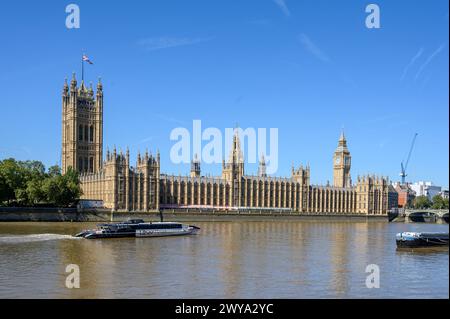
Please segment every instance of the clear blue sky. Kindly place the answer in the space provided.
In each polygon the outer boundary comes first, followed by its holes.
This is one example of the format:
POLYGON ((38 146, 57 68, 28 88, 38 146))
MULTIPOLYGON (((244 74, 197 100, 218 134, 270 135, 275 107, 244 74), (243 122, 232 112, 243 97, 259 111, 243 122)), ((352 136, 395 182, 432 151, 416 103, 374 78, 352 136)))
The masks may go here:
MULTIPOLYGON (((379 173, 398 181, 401 160, 405 158, 414 132, 420 133, 410 162, 408 181, 429 180, 448 188, 449 162, 448 1, 376 1, 381 10, 381 29, 365 28, 365 7, 370 1, 229 0, 225 1, 195 0, 159 1, 74 1, 81 8, 81 29, 70 30, 65 27, 67 1, 10 1, 2 3, 0 14, 1 49, 0 54, 0 158, 37 159, 48 165, 59 163, 61 144, 61 91, 64 79, 74 71, 80 74, 80 59, 83 49, 96 64, 86 67, 86 80, 95 82, 98 76, 102 77, 105 91, 104 138, 105 146, 129 147, 133 158, 139 150, 160 148, 163 172, 188 173, 188 165, 178 166, 170 162, 169 151, 173 143, 169 139, 170 130, 179 126, 191 128, 193 119, 201 119, 204 126, 233 127, 237 121, 241 127, 279 128, 279 175, 289 175, 291 163, 310 163, 312 183, 323 183, 332 178, 332 155, 343 125, 352 155, 352 177, 368 172, 379 173)), ((202 167, 204 172, 219 173, 220 167, 202 167)), ((256 167, 247 164, 248 173, 256 172, 256 167)))

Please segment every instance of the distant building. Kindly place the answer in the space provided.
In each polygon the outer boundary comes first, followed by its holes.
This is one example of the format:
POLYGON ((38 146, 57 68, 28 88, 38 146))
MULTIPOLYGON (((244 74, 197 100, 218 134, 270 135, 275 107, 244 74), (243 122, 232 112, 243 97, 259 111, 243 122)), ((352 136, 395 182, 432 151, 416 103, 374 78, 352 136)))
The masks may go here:
POLYGON ((440 193, 441 197, 444 199, 449 199, 449 190, 442 190, 440 193))
POLYGON ((415 192, 411 189, 409 184, 402 184, 398 182, 393 185, 395 189, 398 194, 398 206, 399 208, 410 207, 412 206, 414 198, 415 198, 415 192))
POLYGON ((393 185, 389 185, 388 188, 388 209, 390 210, 394 208, 398 208, 399 200, 399 196, 396 190, 393 185))
POLYGON ((441 188, 442 187, 433 185, 432 182, 428 182, 420 181, 410 185, 410 187, 416 194, 416 196, 427 196, 430 201, 433 197, 440 194, 441 190, 441 188))

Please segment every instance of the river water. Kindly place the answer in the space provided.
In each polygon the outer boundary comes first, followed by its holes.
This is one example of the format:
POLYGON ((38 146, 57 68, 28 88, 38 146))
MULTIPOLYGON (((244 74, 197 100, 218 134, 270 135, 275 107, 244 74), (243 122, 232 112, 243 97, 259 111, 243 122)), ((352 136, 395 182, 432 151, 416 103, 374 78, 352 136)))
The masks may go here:
POLYGON ((397 251, 395 243, 395 233, 403 231, 439 231, 448 232, 448 225, 390 223, 382 221, 358 221, 291 220, 279 221, 198 222, 192 223, 202 228, 200 234, 194 236, 157 238, 136 238, 93 240, 74 238, 70 236, 83 229, 92 228, 94 223, 0 223, 0 298, 449 298, 449 258, 448 249, 430 249, 415 251, 397 251), (80 288, 66 288, 66 266, 70 264, 78 265, 80 272, 80 288), (366 283, 366 267, 371 264, 378 265, 380 274, 379 288, 367 288, 366 283))

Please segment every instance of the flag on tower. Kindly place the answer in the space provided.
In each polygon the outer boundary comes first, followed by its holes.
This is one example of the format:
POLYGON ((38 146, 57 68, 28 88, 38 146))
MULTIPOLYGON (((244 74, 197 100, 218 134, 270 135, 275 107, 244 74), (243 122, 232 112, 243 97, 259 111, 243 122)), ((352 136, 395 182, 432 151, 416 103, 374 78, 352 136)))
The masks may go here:
POLYGON ((93 64, 93 62, 86 56, 88 55, 83 55, 82 58, 83 61, 89 63, 89 64, 93 64))

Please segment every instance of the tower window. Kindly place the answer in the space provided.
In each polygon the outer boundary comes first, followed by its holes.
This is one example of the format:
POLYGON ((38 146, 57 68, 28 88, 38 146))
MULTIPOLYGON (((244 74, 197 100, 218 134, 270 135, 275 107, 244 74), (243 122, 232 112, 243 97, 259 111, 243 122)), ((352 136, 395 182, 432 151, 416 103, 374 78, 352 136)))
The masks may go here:
POLYGON ((83 139, 83 126, 81 125, 79 125, 79 129, 78 131, 79 137, 79 141, 82 141, 83 139))
POLYGON ((90 142, 93 142, 94 136, 94 129, 92 125, 90 127, 89 138, 90 142))
POLYGON ((79 158, 79 162, 78 167, 79 165, 78 169, 80 172, 83 171, 83 161, 82 157, 79 158))
POLYGON ((84 135, 85 133, 84 140, 87 141, 88 141, 88 132, 89 134, 88 130, 88 126, 86 125, 85 124, 85 128, 84 135))
POLYGON ((93 172, 94 163, 93 161, 93 157, 90 157, 89 160, 89 171, 92 172, 93 172))
POLYGON ((88 163, 89 165, 88 160, 88 159, 86 156, 84 159, 84 171, 88 171, 89 169, 88 163))

